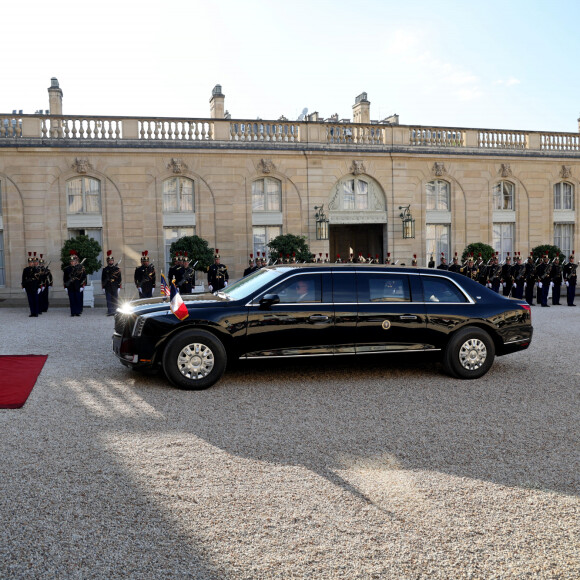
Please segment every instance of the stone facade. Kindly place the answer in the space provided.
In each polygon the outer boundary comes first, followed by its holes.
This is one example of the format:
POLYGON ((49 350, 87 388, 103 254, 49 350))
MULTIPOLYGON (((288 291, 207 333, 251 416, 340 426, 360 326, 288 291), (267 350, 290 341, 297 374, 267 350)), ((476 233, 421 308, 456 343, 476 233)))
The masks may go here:
POLYGON ((442 247, 451 256, 473 241, 493 245, 499 234, 503 251, 527 253, 536 245, 555 242, 564 231, 570 252, 576 245, 580 167, 579 134, 400 126, 396 117, 378 123, 370 120, 370 104, 364 92, 352 108, 358 123, 335 119, 322 121, 316 113, 301 121, 258 121, 230 120, 224 109, 224 96, 217 85, 210 101, 210 118, 198 119, 73 117, 62 114, 63 93, 54 78, 49 91, 50 115, 0 115, 0 228, 3 244, 3 276, 0 280, 0 299, 20 293, 20 278, 28 250, 44 254, 52 263, 57 281, 60 247, 71 234, 81 231, 98 232, 103 250, 112 249, 116 257, 125 256, 121 265, 125 280, 130 280, 143 250, 148 250, 158 270, 165 270, 169 232, 193 231, 218 249, 234 280, 242 274, 250 253, 255 253, 262 232, 304 234, 314 255, 345 258, 350 251, 409 263, 414 253, 422 266, 442 247), (186 211, 163 211, 172 188, 192 188, 192 202, 177 194, 186 211), (73 188, 99 187, 99 211, 75 206, 68 194, 77 192, 79 205, 90 192, 73 188), (329 221, 329 240, 316 240, 315 206, 322 206, 329 221), (401 208, 408 206, 415 221, 415 238, 402 239, 401 208), (266 205, 253 207, 261 187, 266 205))

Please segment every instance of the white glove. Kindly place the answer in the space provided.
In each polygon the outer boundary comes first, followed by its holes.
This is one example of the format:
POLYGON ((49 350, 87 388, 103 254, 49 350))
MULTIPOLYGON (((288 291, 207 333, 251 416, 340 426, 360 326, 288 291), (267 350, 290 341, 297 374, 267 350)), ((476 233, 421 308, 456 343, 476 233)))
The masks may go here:
POLYGON ((84 291, 84 287, 81 287, 80 290, 80 292, 83 292, 84 291))
POLYGON ((212 292, 213 290, 213 286, 211 285, 209 285, 209 291, 212 292))
POLYGON ((504 282, 503 281, 502 285, 505 289, 506 286, 506 283, 504 282))
POLYGON ((542 288, 542 282, 538 282, 538 288, 542 288))
POLYGON ((65 288, 65 291, 68 295, 68 288, 65 288))
POLYGON ((524 282, 524 288, 528 287, 527 286, 527 282, 524 282))
POLYGON ((489 281, 487 284, 488 289, 489 288, 493 287, 492 286, 492 285, 489 281))
POLYGON ((155 291, 155 287, 153 287, 151 291, 151 295, 153 296, 155 291))
POLYGON ((40 293, 42 290, 42 288, 38 288, 37 293, 37 294, 41 294, 40 293))
POLYGON ((567 280, 565 283, 566 287, 569 287, 569 283, 567 280))
POLYGON ((102 292, 104 294, 106 294, 106 291, 103 287, 102 292))
POLYGON ((24 291, 22 292, 26 292, 26 289, 25 288, 21 289, 24 291))
POLYGON ((517 288, 517 284, 514 282, 512 286, 513 288, 517 288))
POLYGON ((141 287, 138 287, 138 290, 141 294, 142 292, 142 291, 141 287))
POLYGON ((554 282, 550 282, 550 287, 554 288, 552 287, 554 287, 554 282))
POLYGON ((118 296, 120 293, 120 289, 122 288, 118 288, 118 296))
POLYGON ((228 281, 225 281, 224 284, 225 287, 229 286, 228 285, 228 281))

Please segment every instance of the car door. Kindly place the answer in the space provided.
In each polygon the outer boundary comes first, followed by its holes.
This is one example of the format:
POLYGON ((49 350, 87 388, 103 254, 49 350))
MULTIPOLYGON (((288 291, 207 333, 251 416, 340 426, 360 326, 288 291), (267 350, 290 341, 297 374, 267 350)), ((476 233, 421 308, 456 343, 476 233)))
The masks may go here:
POLYGON ((425 329, 426 325, 425 306, 420 295, 420 284, 417 276, 377 269, 372 271, 357 271, 358 319, 355 336, 357 354, 398 351, 423 350, 426 345, 425 329))
POLYGON ((333 343, 334 313, 331 297, 331 277, 330 273, 300 271, 286 278, 281 282, 263 291, 254 299, 249 307, 246 338, 245 356, 249 358, 260 357, 322 355, 333 354, 333 343), (274 296, 278 297, 272 302, 274 296))

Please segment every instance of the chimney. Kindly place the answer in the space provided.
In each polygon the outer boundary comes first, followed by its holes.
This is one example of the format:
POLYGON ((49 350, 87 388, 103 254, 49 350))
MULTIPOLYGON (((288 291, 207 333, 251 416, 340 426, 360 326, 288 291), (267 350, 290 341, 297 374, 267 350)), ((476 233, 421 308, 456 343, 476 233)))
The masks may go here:
POLYGON ((370 124, 370 103, 367 99, 367 94, 368 93, 364 92, 355 98, 355 105, 353 105, 353 122, 361 124, 370 124))
POLYGON ((51 85, 48 89, 49 96, 50 114, 53 115, 62 115, 62 101, 63 93, 59 86, 58 78, 52 77, 51 80, 51 85))
POLYGON ((210 100, 210 117, 218 119, 225 119, 224 108, 225 96, 222 92, 222 87, 218 84, 213 88, 212 92, 212 96, 210 100))

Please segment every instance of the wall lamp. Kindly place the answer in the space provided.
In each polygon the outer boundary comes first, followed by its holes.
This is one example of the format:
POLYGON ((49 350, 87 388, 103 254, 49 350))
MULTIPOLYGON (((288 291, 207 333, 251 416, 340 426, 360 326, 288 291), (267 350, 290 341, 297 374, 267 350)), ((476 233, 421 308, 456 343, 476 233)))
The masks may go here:
POLYGON ((315 211, 316 229, 316 240, 329 240, 329 221, 325 214, 323 210, 324 205, 323 204, 320 206, 314 206, 315 211))
POLYGON ((415 238, 415 219, 413 219, 410 208, 410 204, 406 206, 399 206, 399 210, 404 210, 400 213, 400 217, 402 221, 402 227, 403 239, 411 238, 415 238))

